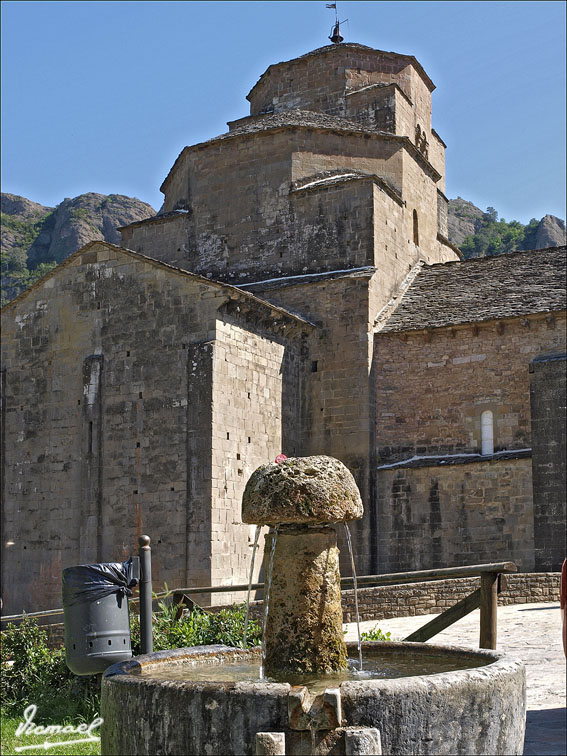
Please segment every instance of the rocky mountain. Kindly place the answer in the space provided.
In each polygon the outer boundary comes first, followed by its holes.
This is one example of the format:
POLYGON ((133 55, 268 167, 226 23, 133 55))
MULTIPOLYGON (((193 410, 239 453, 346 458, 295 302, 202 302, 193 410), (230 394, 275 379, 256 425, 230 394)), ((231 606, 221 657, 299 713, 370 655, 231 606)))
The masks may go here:
POLYGON ((484 215, 483 211, 472 203, 459 197, 456 199, 449 200, 448 217, 448 230, 449 240, 454 244, 459 247, 466 237, 475 234, 482 224, 482 219, 484 215))
POLYGON ((136 199, 120 195, 106 195, 87 193, 72 199, 65 198, 44 221, 37 237, 28 250, 28 266, 32 269, 41 263, 54 261, 58 263, 88 242, 94 240, 103 240, 119 245, 121 237, 116 228, 155 215, 154 209, 149 205, 136 199))
POLYGON ((554 216, 547 214, 541 219, 535 235, 534 245, 533 249, 539 249, 547 247, 560 246, 566 244, 566 226, 564 221, 554 216))
POLYGON ((535 249, 564 245, 566 241, 566 230, 564 221, 552 215, 547 215, 539 221, 535 218, 525 225, 515 220, 507 222, 503 219, 498 219, 498 212, 490 206, 484 212, 472 203, 459 197, 449 201, 448 226, 450 240, 460 248, 466 258, 473 257, 491 256, 515 251, 535 249))
POLYGON ((42 206, 23 197, 2 192, 1 198, 2 292, 2 304, 10 300, 46 272, 88 242, 94 240, 103 240, 117 244, 121 243, 118 227, 153 216, 157 213, 151 206, 135 198, 115 194, 107 195, 87 193, 74 198, 67 198, 54 208, 42 206))
POLYGON ((44 206, 33 202, 23 197, 2 193, 1 200, 2 221, 0 235, 1 246, 3 255, 10 255, 19 252, 19 256, 25 261, 27 256, 27 250, 33 242, 44 219, 52 212, 53 208, 44 206))

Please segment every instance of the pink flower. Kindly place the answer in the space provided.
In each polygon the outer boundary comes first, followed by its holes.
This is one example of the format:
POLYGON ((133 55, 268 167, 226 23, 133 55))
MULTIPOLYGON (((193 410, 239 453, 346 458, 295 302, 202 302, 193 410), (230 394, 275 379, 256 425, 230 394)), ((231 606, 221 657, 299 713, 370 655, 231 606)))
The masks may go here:
POLYGON ((281 453, 276 456, 275 461, 278 464, 286 460, 287 458, 287 456, 281 453))

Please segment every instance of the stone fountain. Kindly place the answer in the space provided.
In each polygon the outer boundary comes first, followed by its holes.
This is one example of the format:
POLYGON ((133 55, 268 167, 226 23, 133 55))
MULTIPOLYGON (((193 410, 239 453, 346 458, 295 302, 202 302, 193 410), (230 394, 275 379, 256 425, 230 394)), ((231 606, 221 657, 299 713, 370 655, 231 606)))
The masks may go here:
POLYGON ((340 598, 339 553, 335 526, 363 516, 360 495, 350 471, 336 459, 321 456, 290 459, 258 468, 248 482, 243 498, 242 521, 272 527, 265 546, 266 593, 262 650, 209 646, 154 653, 109 667, 103 678, 102 754, 374 754, 383 753, 400 754, 522 754, 525 716, 525 672, 520 662, 491 651, 470 650, 415 643, 344 643, 340 598))

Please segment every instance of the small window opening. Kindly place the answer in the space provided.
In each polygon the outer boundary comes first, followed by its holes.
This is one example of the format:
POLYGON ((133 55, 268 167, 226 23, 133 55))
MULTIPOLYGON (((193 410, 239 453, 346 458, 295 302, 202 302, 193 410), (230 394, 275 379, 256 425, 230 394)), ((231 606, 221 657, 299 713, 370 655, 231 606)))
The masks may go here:
POLYGON ((251 394, 249 391, 247 395, 248 397, 249 400, 251 398, 251 394))
POLYGON ((79 398, 78 403, 79 407, 81 405, 81 401, 79 398))
POLYGON ((419 240, 418 217, 417 212, 414 208, 413 213, 413 240, 415 245, 419 247, 419 240))
POLYGON ((492 455, 494 452, 494 420, 492 411, 488 410, 482 412, 481 417, 481 451, 483 455, 492 455))
POLYGON ((170 487, 170 491, 175 491, 175 488, 174 487, 170 487))
POLYGON ((140 448, 141 446, 140 442, 138 441, 136 444, 136 448, 140 448))
POLYGON ((108 643, 109 647, 110 646, 112 642, 109 638, 108 643))
POLYGON ((93 642, 91 641, 89 641, 89 647, 92 648, 93 646, 93 642))
POLYGON ((127 351, 126 354, 127 357, 131 356, 130 355, 130 351, 127 351))
POLYGON ((312 361, 311 366, 311 371, 314 373, 318 371, 318 361, 312 361))
POLYGON ((241 457, 240 452, 239 454, 238 452, 236 456, 238 461, 239 459, 240 461, 241 457))
POLYGON ((227 441, 228 440, 230 439, 230 435, 228 431, 226 434, 227 441))
POLYGON ((100 302, 97 302, 97 310, 100 310, 101 304, 100 302))
POLYGON ((133 492, 133 494, 138 494, 138 489, 134 489, 133 492))
POLYGON ((251 437, 248 437, 248 443, 251 443, 251 437))

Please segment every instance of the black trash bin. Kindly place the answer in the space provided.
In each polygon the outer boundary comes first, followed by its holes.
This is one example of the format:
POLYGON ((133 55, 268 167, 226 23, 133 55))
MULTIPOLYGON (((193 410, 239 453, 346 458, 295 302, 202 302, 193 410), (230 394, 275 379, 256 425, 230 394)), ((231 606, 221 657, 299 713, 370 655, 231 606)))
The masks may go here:
POLYGON ((130 637, 128 598, 132 593, 131 588, 139 581, 139 561, 137 557, 122 563, 107 563, 74 566, 62 570, 62 594, 64 612, 66 663, 70 670, 78 675, 99 674, 112 664, 129 659, 132 655, 130 637))

